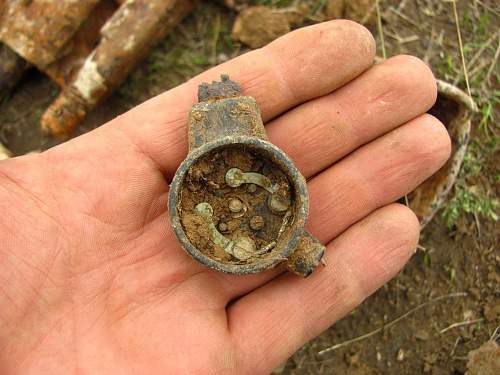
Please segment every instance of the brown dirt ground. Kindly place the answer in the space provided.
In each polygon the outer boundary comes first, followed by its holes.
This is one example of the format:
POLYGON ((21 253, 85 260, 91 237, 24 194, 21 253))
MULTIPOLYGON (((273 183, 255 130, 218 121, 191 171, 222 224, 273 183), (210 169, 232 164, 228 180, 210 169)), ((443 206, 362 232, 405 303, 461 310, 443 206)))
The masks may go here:
MULTIPOLYGON (((401 273, 353 312, 296 353, 287 363, 284 374, 465 374, 467 353, 489 340, 493 332, 500 324, 500 255, 498 247, 500 229, 498 223, 470 215, 462 214, 450 229, 439 215, 428 225, 421 238, 421 248, 401 273), (371 336, 321 356, 316 353, 322 349, 368 333, 385 325, 422 304, 426 304, 393 325, 371 336), (478 321, 439 333, 452 324, 465 321, 478 321), (435 300, 439 296, 449 297, 435 300)), ((231 41, 230 34, 234 13, 216 5, 204 3, 199 11, 187 18, 166 40, 162 42, 115 93, 86 119, 79 132, 88 131, 150 97, 178 84, 196 73, 245 51, 243 47, 231 41)), ((461 73, 455 26, 451 4, 447 2, 426 0, 392 1, 381 1, 382 15, 387 56, 408 52, 418 56, 431 64, 437 76, 465 87, 461 73)), ((9 99, 0 104, 0 140, 17 154, 48 148, 58 142, 42 136, 37 125, 42 113, 57 93, 57 87, 35 70, 28 74, 9 99)), ((457 1, 462 23, 464 43, 483 35, 485 44, 498 29, 500 11, 495 1, 464 1, 457 1)), ((481 187, 499 197, 499 148, 482 159, 482 173, 468 182, 481 187)), ((484 77, 478 74, 476 80, 472 80, 473 93, 479 97, 498 88, 498 80, 485 86, 484 77)), ((478 115, 474 122, 473 139, 485 144, 487 136, 475 126, 482 120, 478 115)), ((482 53, 470 69, 471 73, 489 66, 482 53)), ((310 2, 313 12, 327 2, 319 0, 310 2)), ((469 60, 481 47, 472 43, 468 54, 469 60)), ((313 14, 306 22, 311 23, 320 19, 313 14)), ((377 34, 376 27, 371 25, 372 31, 377 34)), ((496 47, 493 39, 493 54, 496 47)))

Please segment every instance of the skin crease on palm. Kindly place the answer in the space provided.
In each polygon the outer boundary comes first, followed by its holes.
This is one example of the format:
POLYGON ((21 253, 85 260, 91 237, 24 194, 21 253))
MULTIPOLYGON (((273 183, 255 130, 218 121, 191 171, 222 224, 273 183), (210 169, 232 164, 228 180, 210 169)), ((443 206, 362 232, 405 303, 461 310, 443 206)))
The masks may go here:
POLYGON ((96 130, 40 154, 33 154, 0 162, 0 374, 266 374, 364 300, 398 272, 415 251, 420 229, 414 214, 404 206, 393 203, 435 172, 449 158, 450 140, 442 123, 426 113, 436 99, 436 86, 431 71, 415 57, 396 56, 374 67, 375 43, 368 30, 350 21, 334 21, 296 30, 265 47, 236 58, 134 108, 96 130), (305 280, 276 268, 257 275, 237 276, 218 273, 193 261, 180 247, 169 226, 167 211, 168 184, 187 151, 187 113, 196 100, 198 84, 218 79, 222 72, 241 84, 244 94, 253 96, 260 105, 270 140, 288 153, 308 180, 311 205, 307 229, 327 246, 326 264, 305 280))

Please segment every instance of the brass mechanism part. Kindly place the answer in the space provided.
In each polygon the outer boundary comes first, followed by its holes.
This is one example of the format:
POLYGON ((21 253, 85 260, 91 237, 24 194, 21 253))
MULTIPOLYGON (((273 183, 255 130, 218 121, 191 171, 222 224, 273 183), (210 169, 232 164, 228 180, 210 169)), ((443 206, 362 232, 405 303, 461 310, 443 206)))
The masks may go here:
POLYGON ((259 186, 266 190, 272 194, 276 192, 278 188, 278 186, 272 183, 269 178, 259 173, 253 172, 243 172, 238 168, 231 168, 226 172, 225 179, 227 184, 232 187, 238 187, 243 184, 254 184, 259 186))
POLYGON ((195 206, 195 213, 199 215, 204 221, 207 224, 212 242, 222 248, 227 253, 233 256, 239 260, 246 260, 255 255, 261 255, 273 249, 276 245, 276 241, 273 241, 267 245, 258 250, 257 250, 254 242, 249 236, 242 236, 233 241, 227 238, 222 234, 217 229, 212 219, 213 215, 213 208, 208 202, 202 202, 195 206))
POLYGON ((213 213, 213 207, 208 203, 204 202, 199 204, 195 207, 195 211, 204 221, 208 227, 211 239, 213 243, 219 246, 227 253, 240 260, 248 260, 256 251, 255 243, 249 238, 245 236, 239 238, 234 242, 227 238, 218 231, 212 219, 213 213))

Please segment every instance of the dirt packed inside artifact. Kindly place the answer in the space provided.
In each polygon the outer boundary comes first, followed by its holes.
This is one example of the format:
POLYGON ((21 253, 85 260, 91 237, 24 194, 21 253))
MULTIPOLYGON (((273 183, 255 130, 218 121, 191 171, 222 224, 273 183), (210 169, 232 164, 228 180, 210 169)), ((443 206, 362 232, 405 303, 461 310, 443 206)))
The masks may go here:
POLYGON ((286 235, 293 220, 294 194, 290 183, 285 175, 277 165, 254 150, 238 145, 216 150, 203 157, 192 165, 187 172, 181 192, 181 197, 178 207, 179 214, 183 228, 191 244, 211 259, 229 264, 251 264, 259 259, 267 259, 278 256, 278 244, 286 235))
MULTIPOLYGON (((286 128, 290 123, 277 118, 288 91, 267 95, 281 80, 262 69, 256 77, 251 75, 252 66, 228 69, 227 61, 250 51, 234 29, 237 18, 250 14, 242 11, 256 4, 269 6, 272 16, 281 20, 285 14, 292 29, 297 28, 288 18, 304 5, 310 6, 300 27, 330 19, 347 18, 366 24, 377 41, 377 54, 389 58, 375 67, 387 96, 374 97, 397 103, 416 96, 412 104, 423 103, 421 87, 422 75, 415 60, 407 71, 399 55, 413 54, 426 62, 437 78, 459 88, 468 95, 467 84, 480 111, 472 115, 468 146, 449 130, 466 130, 459 104, 440 92, 437 103, 429 112, 446 125, 452 138, 452 154, 465 145, 462 165, 448 196, 443 196, 432 181, 444 187, 452 161, 419 187, 420 199, 413 193, 400 200, 414 209, 418 206, 432 208, 417 215, 430 220, 422 232, 417 250, 404 270, 360 306, 314 340, 300 349, 274 373, 286 375, 333 374, 379 375, 383 374, 474 375, 489 360, 492 366, 496 365, 500 327, 498 228, 500 186, 498 82, 500 3, 491 0, 473 1, 380 1, 377 8, 374 0, 306 0, 292 1, 219 0, 198 2, 197 7, 152 50, 140 65, 127 59, 125 66, 136 66, 121 86, 110 86, 109 96, 84 118, 71 137, 87 132, 113 119, 139 104, 176 87, 215 65, 226 63, 221 70, 242 85, 242 95, 255 95, 266 121, 272 121, 269 137, 304 167, 303 156, 317 155, 319 149, 309 143, 308 155, 289 152, 298 145, 277 136, 279 126, 286 128), (392 88, 405 88, 405 95, 398 97, 392 88), (337 348, 321 356, 317 353, 329 347, 337 348), (432 197, 439 197, 443 200, 436 206, 432 197)), ((68 60, 83 64, 89 52, 99 47, 100 29, 94 22, 108 19, 99 7, 108 3, 113 10, 122 4, 128 8, 136 1, 100 0, 57 60, 65 68, 59 71, 67 79, 63 85, 44 69, 36 69, 13 50, 0 51, 0 65, 14 68, 10 76, 4 68, 0 79, 0 159, 45 150, 64 141, 42 132, 40 123, 42 116, 61 92, 59 87, 69 84, 82 66, 66 64, 68 60), (84 41, 89 50, 73 61, 75 53, 84 51, 76 41, 84 41), (7 89, 2 96, 2 82, 7 89)), ((344 106, 333 106, 304 120, 299 135, 319 130, 319 121, 329 116, 328 137, 337 137, 349 130, 350 120, 364 119, 362 130, 374 129, 373 114, 365 112, 363 104, 375 103, 367 96, 376 94, 372 85, 353 100, 346 83, 340 90, 324 97, 323 101, 344 97, 344 106), (344 117, 343 112, 352 109, 354 117, 344 117)), ((328 217, 327 222, 315 219, 326 190, 311 188, 311 219, 306 228, 325 242, 332 240, 322 232, 336 228, 335 237, 343 233, 348 213, 328 217)), ((176 115, 174 123, 163 120, 161 135, 173 144, 158 158, 170 178, 179 155, 169 158, 170 153, 185 143, 176 115)), ((219 271, 240 274, 253 272, 268 260, 259 255, 255 260, 239 261, 222 250, 223 263, 198 262, 219 271)), ((179 250, 191 241, 185 235, 181 214, 193 214, 196 204, 208 201, 202 194, 190 210, 184 210, 180 201, 184 180, 175 195, 175 236, 181 235, 179 250)), ((338 242, 333 242, 326 254, 326 267, 318 266, 322 273, 342 270, 343 264, 338 262, 338 242)), ((169 18, 165 21, 157 11, 155 25, 173 25, 181 20, 182 1, 174 1, 177 6, 164 8, 169 18)), ((302 192, 297 188, 294 195, 295 215, 283 237, 301 224, 302 192)), ((199 234, 206 228, 206 235, 201 237, 211 247, 193 246, 207 254, 214 249, 207 226, 200 219, 199 234)), ((151 122, 136 118, 133 135, 143 137, 151 122)), ((184 116, 187 106, 172 107, 162 99, 162 112, 184 116)), ((193 151, 221 135, 214 131, 189 146, 193 151)), ((133 33, 125 27, 125 38, 108 40, 107 46, 126 45, 133 33)), ((322 37, 314 41, 313 53, 302 61, 302 67, 311 66, 312 55, 320 52, 322 37)), ((308 80, 322 88, 330 75, 309 75, 308 80)), ((264 231, 270 226, 268 218, 252 219, 249 215, 247 222, 257 228, 264 223, 264 231)), ((328 187, 333 192, 352 181, 340 177, 328 187)), ((385 126, 394 115, 389 102, 384 100, 385 126)), ((2 2, 30 8, 40 0, 2 2)), ((428 119, 415 136, 432 131, 433 120, 428 119)), ((297 264, 297 251, 292 250, 283 265, 297 264)), ((310 239, 299 234, 296 248, 302 249, 310 239)), ((339 57, 331 74, 340 76, 343 66, 339 57)), ((45 20, 53 26, 60 25, 57 12, 45 20)), ((245 22, 252 29, 265 28, 266 20, 261 19, 258 24, 245 22)), ((252 34, 247 27, 244 35, 261 39, 271 33, 252 34)), ((214 70, 202 77, 204 82, 219 78, 214 70)), ((60 168, 63 160, 54 160, 44 168, 60 168)), ((346 144, 333 142, 332 155, 346 144)), ((275 260, 280 254, 275 247, 267 256, 275 260)), ((335 298, 342 287, 330 282, 335 298)), ((304 95, 306 86, 295 86, 292 90, 304 95)), ((2 22, 17 23, 21 19, 4 17, 2 22)), ((368 76, 366 72, 354 81, 358 84, 368 76)), ((280 67, 282 72, 291 62, 286 59, 280 67)), ((349 197, 338 195, 337 206, 349 197)), ((215 221, 221 212, 213 204, 215 221)), ((349 205, 361 204, 355 195, 349 205)), ((221 112, 231 114, 227 106, 221 106, 221 112)), ((32 35, 37 38, 48 33, 41 31, 32 35)), ((332 37, 331 47, 342 41, 332 37)), ((73 3, 84 8, 87 0, 73 3)), ((200 253, 185 249, 193 258, 200 253)), ((175 92, 186 101, 187 93, 175 92)), ((145 44, 134 43, 143 52, 145 44)), ((290 181, 295 182, 293 174, 287 172, 290 181)), ((156 181, 144 180, 144 187, 156 181)), ((159 243, 170 244, 164 236, 159 243)), ((264 139, 264 134, 248 133, 264 139)), ((256 192, 267 193, 254 185, 256 192)), ((222 164, 227 171, 234 166, 222 164)), ((220 231, 228 239, 231 233, 220 231)), ((149 33, 149 26, 139 34, 149 33)), ((207 197, 211 191, 206 181, 207 197)), ((169 229, 161 227, 162 236, 169 229)), ((202 118, 211 121, 216 115, 202 118)), ((275 66, 271 58, 268 69, 275 66)), ((324 209, 335 210, 335 204, 324 209)), ((161 139, 152 139, 156 146, 161 139)), ((231 282, 241 282, 236 276, 231 282)), ((195 96, 193 82, 192 103, 195 96)))

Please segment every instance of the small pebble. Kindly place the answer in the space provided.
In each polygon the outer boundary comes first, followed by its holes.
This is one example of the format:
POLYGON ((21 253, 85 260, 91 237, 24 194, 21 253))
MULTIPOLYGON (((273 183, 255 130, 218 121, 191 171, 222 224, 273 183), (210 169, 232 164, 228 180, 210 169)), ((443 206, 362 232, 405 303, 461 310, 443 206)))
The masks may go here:
POLYGON ((254 230, 260 230, 264 227, 265 223, 265 222, 262 216, 257 215, 250 218, 250 220, 249 225, 250 223, 250 228, 254 230))

